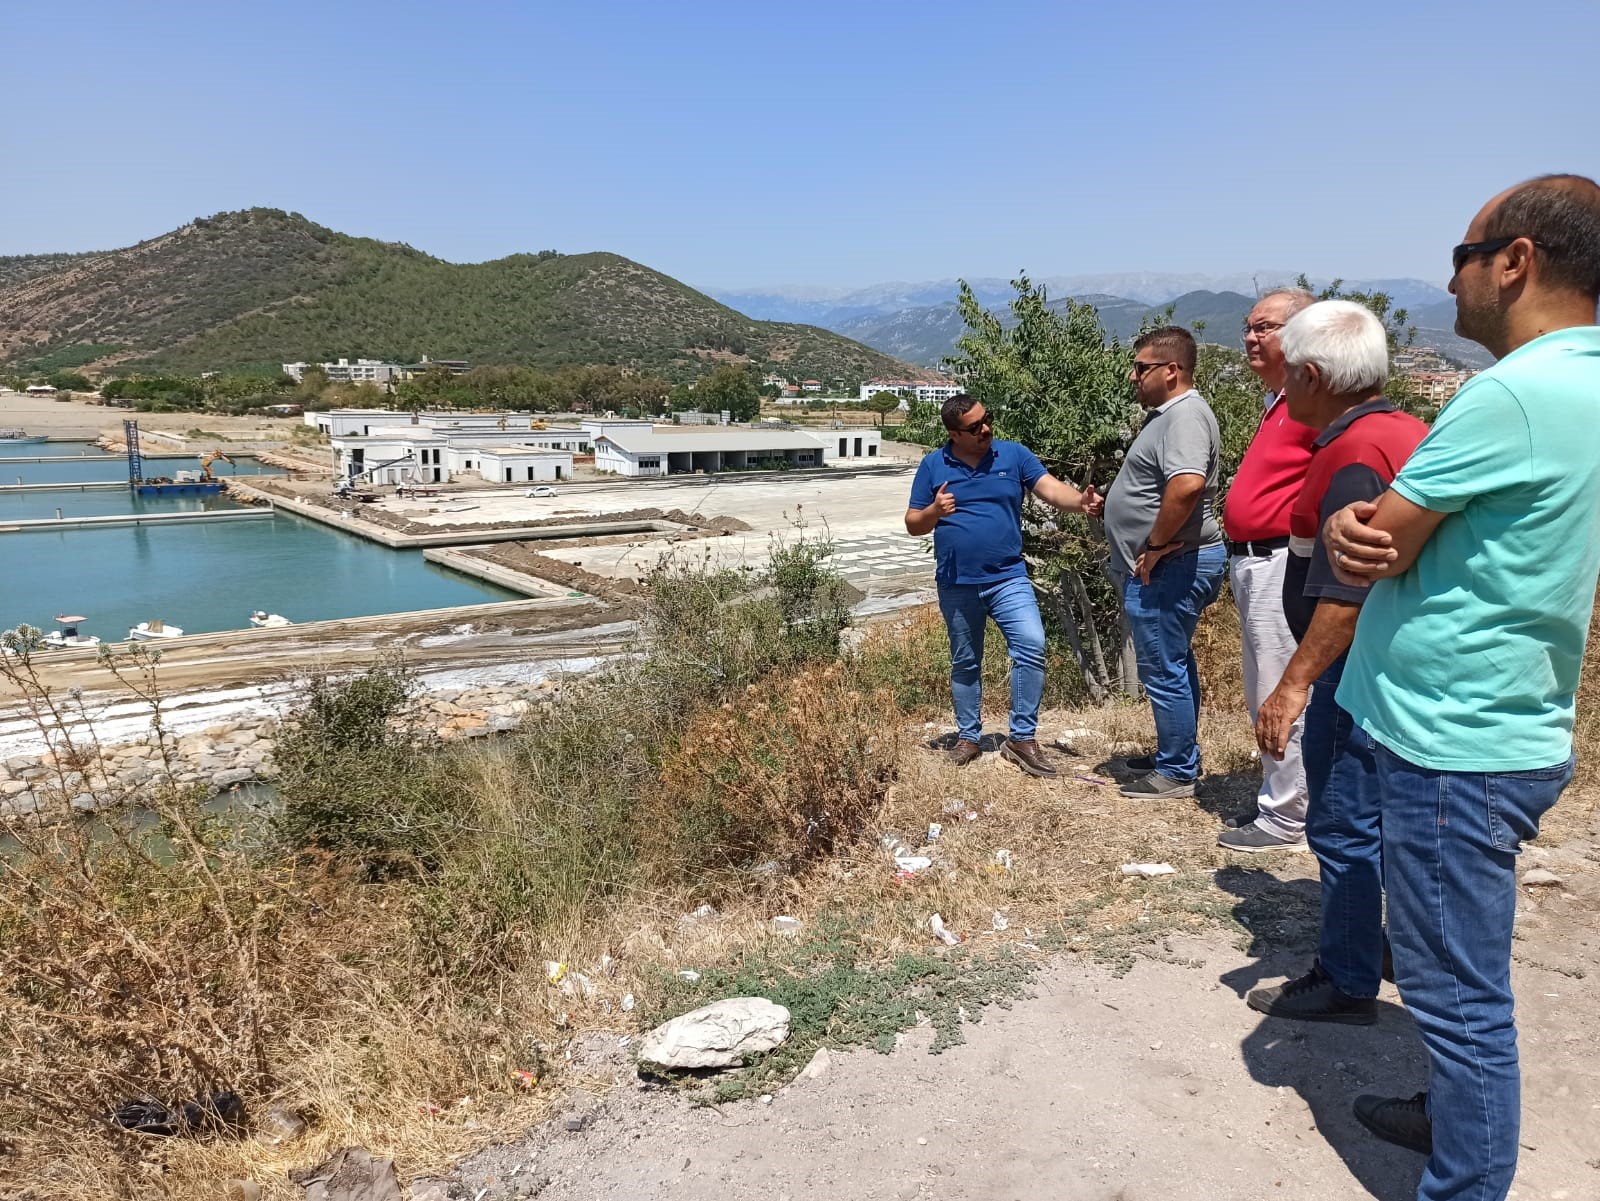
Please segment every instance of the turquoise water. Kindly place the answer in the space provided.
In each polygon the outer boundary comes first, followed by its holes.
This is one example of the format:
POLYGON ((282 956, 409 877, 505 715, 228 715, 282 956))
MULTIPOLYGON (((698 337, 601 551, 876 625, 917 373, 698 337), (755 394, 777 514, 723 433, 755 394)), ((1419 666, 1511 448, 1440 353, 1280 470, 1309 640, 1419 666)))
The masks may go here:
MULTIPOLYGON (((189 633, 245 628, 252 609, 278 613, 296 622, 516 599, 515 594, 423 561, 421 551, 395 551, 281 511, 267 520, 25 532, 0 536, 0 630, 24 622, 52 630, 55 613, 84 614, 82 633, 121 641, 132 624, 158 618, 189 633)), ((99 514, 179 512, 240 508, 224 498, 137 498, 122 490, 0 493, 0 521, 27 518, 99 514)), ((0 482, 46 482, 49 468, 80 468, 80 464, 0 464, 0 482)), ((0 448, 0 456, 15 458, 24 453, 21 448, 0 448)), ((106 473, 107 463, 82 465, 106 473)), ((115 472, 86 478, 118 479, 115 472)), ((114 456, 109 462, 119 468, 125 460, 114 456)))
MULTIPOLYGON (((0 485, 16 485, 20 478, 23 483, 71 483, 127 481, 127 462, 124 455, 109 455, 87 443, 53 443, 22 445, 0 445, 0 485), (50 463, 7 462, 31 457, 82 456, 70 462, 50 463)), ((179 470, 200 470, 200 458, 196 454, 172 458, 164 457, 145 459, 144 473, 148 476, 173 476, 179 470)), ((232 465, 219 461, 213 464, 213 476, 220 477, 281 473, 275 469, 261 465, 256 459, 241 457, 232 465)))

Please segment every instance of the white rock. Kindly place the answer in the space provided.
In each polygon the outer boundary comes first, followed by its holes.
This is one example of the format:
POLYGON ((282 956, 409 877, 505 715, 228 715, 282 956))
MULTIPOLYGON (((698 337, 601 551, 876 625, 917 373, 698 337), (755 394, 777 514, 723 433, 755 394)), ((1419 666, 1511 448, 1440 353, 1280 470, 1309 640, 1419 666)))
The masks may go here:
POLYGON ((212 784, 218 788, 227 788, 253 779, 256 774, 254 770, 248 767, 236 767, 216 773, 212 778, 212 784))
POLYGON ((1176 869, 1168 863, 1132 863, 1122 865, 1121 872, 1122 876, 1152 878, 1176 873, 1176 869))
POLYGON ((825 1075, 831 1068, 831 1056, 826 1046, 818 1049, 807 1065, 799 1074, 801 1079, 810 1080, 818 1079, 825 1075))
POLYGON ((784 915, 774 917, 771 921, 771 927, 776 932, 791 935, 797 935, 802 928, 803 924, 800 920, 791 916, 784 915))
POLYGON ((729 998, 682 1015, 652 1030, 643 1041, 639 1054, 641 1062, 668 1069, 715 1069, 742 1065, 749 1057, 770 1052, 788 1039, 790 1011, 763 998, 729 998))
POLYGON ((1521 881, 1524 886, 1559 886, 1565 883, 1563 878, 1544 868, 1532 868, 1523 873, 1521 881))

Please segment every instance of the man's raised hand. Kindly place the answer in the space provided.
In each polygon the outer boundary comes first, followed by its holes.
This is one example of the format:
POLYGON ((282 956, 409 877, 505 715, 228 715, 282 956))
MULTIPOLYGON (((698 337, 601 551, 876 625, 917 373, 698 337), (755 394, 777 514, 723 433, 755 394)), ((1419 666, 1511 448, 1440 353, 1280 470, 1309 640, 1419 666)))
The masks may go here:
POLYGON ((1099 518, 1103 515, 1105 499, 1091 483, 1084 489, 1082 495, 1082 509, 1085 515, 1091 518, 1099 518))
POLYGON ((956 505, 954 496, 948 489, 948 483, 941 483, 938 487, 933 501, 929 511, 937 518, 941 518, 951 515, 955 511, 956 505))

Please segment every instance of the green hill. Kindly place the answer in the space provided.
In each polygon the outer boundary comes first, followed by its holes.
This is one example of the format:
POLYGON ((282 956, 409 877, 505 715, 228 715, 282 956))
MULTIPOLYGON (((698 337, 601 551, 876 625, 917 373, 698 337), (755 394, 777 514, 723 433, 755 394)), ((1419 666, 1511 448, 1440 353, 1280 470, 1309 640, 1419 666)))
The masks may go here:
POLYGON ((813 325, 754 321, 669 277, 614 254, 521 254, 481 264, 451 264, 406 246, 344 235, 279 210, 253 209, 216 215, 129 248, 101 253, 0 258, 0 362, 17 367, 139 367, 182 371, 274 369, 284 361, 363 357, 415 361, 421 356, 548 368, 611 363, 685 380, 727 361, 754 363, 794 378, 849 379, 908 374, 907 364, 813 325))

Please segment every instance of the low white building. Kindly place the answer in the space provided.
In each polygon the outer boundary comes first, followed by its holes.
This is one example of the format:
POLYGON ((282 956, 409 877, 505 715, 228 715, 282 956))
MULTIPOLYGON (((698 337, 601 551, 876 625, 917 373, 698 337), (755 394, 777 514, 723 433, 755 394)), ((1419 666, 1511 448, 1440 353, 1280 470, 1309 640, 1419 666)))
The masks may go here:
POLYGON ((332 437, 337 473, 341 478, 357 478, 377 484, 419 483, 424 484, 449 483, 473 475, 488 483, 549 482, 570 479, 573 473, 573 453, 569 450, 527 445, 516 440, 523 435, 474 433, 461 435, 408 425, 369 426, 366 432, 332 437))
POLYGON ((877 458, 882 436, 875 430, 808 432, 796 430, 767 430, 740 427, 709 430, 674 430, 666 427, 649 432, 619 431, 602 436, 596 443, 595 469, 630 477, 726 471, 820 467, 834 460, 877 458))

